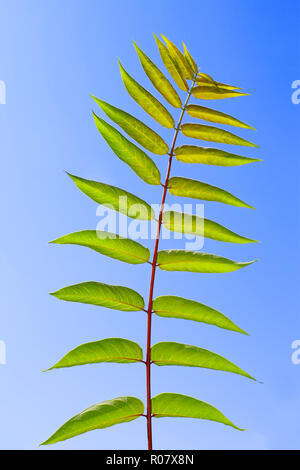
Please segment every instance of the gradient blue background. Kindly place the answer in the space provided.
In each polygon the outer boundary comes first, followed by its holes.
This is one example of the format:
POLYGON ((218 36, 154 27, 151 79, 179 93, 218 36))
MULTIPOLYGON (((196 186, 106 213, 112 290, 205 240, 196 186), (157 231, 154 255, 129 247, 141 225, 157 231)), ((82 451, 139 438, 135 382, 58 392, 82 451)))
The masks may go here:
MULTIPOLYGON (((155 295, 174 294, 196 299, 222 311, 250 333, 249 337, 195 323, 155 317, 153 323, 153 342, 169 340, 198 345, 224 355, 262 381, 263 385, 232 374, 185 368, 153 368, 153 394, 168 391, 192 395, 214 405, 239 426, 248 428, 244 433, 216 423, 184 419, 161 419, 153 422, 155 448, 202 449, 254 449, 299 448, 300 416, 299 384, 300 367, 291 363, 291 342, 300 338, 299 309, 299 163, 299 106, 291 103, 291 83, 299 77, 299 1, 200 1, 188 4, 177 1, 137 1, 55 0, 48 2, 33 0, 0 1, 0 78, 7 84, 7 104, 0 107, 1 197, 1 299, 0 338, 7 344, 7 366, 0 366, 0 448, 5 449, 34 449, 67 419, 92 404, 121 395, 145 396, 145 372, 142 365, 96 365, 45 373, 41 372, 72 348, 84 342, 121 335, 145 345, 146 319, 144 313, 125 313, 89 306, 58 301, 47 293, 66 285, 91 280, 132 287, 147 296, 150 266, 131 266, 102 256, 81 247, 47 245, 49 240, 73 231, 97 227, 96 204, 80 193, 63 170, 126 188, 154 204, 160 201, 161 189, 145 185, 132 171, 117 159, 97 133, 91 115, 94 105, 88 94, 93 94, 133 113, 158 131, 170 142, 173 131, 163 130, 128 96, 121 82, 117 61, 118 56, 129 72, 158 97, 142 70, 132 44, 133 38, 157 63, 161 64, 152 34, 161 32, 179 45, 183 39, 204 71, 225 82, 240 85, 251 93, 251 97, 210 104, 251 124, 259 131, 238 130, 239 135, 256 141, 261 149, 243 149, 245 154, 263 158, 265 163, 232 168, 174 163, 173 174, 193 177, 227 189, 256 207, 256 211, 209 203, 205 204, 206 216, 262 243, 242 246, 206 240, 204 250, 243 261, 259 258, 259 263, 238 272, 225 275, 210 275, 158 272, 155 295)), ((60 449, 143 449, 146 444, 146 422, 142 418, 131 423, 89 433, 52 447, 60 449)), ((160 247, 184 247, 184 241, 165 242, 160 247)), ((166 158, 155 156, 155 160, 164 175, 166 158)), ((178 202, 169 195, 168 202, 178 202)))

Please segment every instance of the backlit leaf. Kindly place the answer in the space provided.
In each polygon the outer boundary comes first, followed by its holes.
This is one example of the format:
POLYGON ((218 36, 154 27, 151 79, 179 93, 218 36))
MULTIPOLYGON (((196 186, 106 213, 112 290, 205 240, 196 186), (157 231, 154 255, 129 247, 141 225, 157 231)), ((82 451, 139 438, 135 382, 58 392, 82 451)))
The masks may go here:
POLYGON ((218 311, 201 303, 180 297, 174 296, 160 296, 153 300, 152 308, 155 314, 162 317, 185 319, 204 323, 217 326, 217 327, 245 334, 248 334, 243 330, 241 329, 228 318, 218 311))
POLYGON ((153 398, 152 399, 152 412, 155 418, 170 417, 198 418, 222 423, 223 424, 228 425, 238 430, 243 430, 236 426, 229 420, 218 410, 212 406, 204 402, 189 396, 173 393, 162 393, 153 398))
MULTIPOLYGON (((168 153, 168 146, 160 136, 150 128, 142 122, 126 112, 94 97, 93 98, 109 118, 117 124, 130 136, 148 150, 156 154, 161 155, 168 153)), ((120 139, 120 145, 123 145, 122 139, 120 139)))
POLYGON ((183 135, 201 140, 227 144, 234 145, 238 145, 254 147, 258 147, 257 145, 250 142, 242 138, 222 129, 217 128, 212 126, 203 125, 199 124, 186 123, 181 125, 181 130, 183 135))
POLYGON ((164 43, 157 38, 155 34, 154 37, 157 44, 160 54, 162 60, 167 69, 177 85, 178 85, 180 89, 184 91, 188 91, 189 88, 185 78, 182 77, 178 69, 178 67, 176 63, 171 56, 168 49, 167 48, 164 43))
POLYGON ((227 87, 222 88, 221 86, 217 87, 208 84, 205 86, 200 85, 198 86, 193 88, 192 93, 195 98, 204 99, 222 99, 234 97, 249 96, 249 94, 245 93, 237 92, 233 90, 229 90, 225 88, 227 87))
POLYGON ((173 106, 177 108, 181 107, 181 101, 176 91, 168 80, 165 76, 160 70, 149 58, 134 42, 134 44, 143 68, 146 74, 154 86, 169 103, 173 106))
POLYGON ((194 73, 197 73, 197 65, 195 61, 189 52, 184 42, 183 41, 184 52, 186 60, 190 66, 194 73))
POLYGON ((187 113, 192 117, 201 119, 207 121, 217 123, 234 126, 244 128, 255 130, 254 128, 233 117, 229 115, 213 109, 197 105, 188 105, 186 108, 187 113))
POLYGON ((121 286, 114 286, 92 281, 82 283, 65 287, 51 294, 59 299, 67 301, 84 303, 124 311, 139 311, 144 309, 144 301, 141 295, 129 288, 121 286))
POLYGON ((84 179, 80 177, 72 175, 68 173, 68 174, 80 190, 94 201, 111 209, 113 209, 130 217, 135 219, 148 220, 154 219, 155 214, 152 208, 146 202, 134 195, 126 191, 119 188, 95 181, 84 179))
POLYGON ((230 85, 217 81, 213 80, 213 84, 212 84, 210 79, 207 78, 207 74, 199 73, 197 79, 196 77, 196 82, 197 84, 206 86, 207 85, 211 85, 220 87, 226 90, 239 90, 242 88, 235 86, 230 85))
POLYGON ((123 237, 117 234, 98 230, 85 230, 69 234, 52 241, 51 243, 62 244, 69 244, 85 246, 97 252, 115 259, 132 264, 139 264, 147 262, 150 257, 150 250, 137 242, 123 237))
POLYGON ((224 190, 214 186, 195 180, 182 177, 172 177, 169 181, 168 188, 169 186, 169 191, 172 195, 192 198, 218 202, 235 206, 240 207, 244 207, 253 209, 253 207, 247 204, 230 193, 224 190))
POLYGON ((193 71, 182 52, 177 48, 178 47, 163 35, 161 34, 166 43, 166 44, 171 56, 176 63, 180 72, 181 76, 184 78, 192 79, 194 75, 193 71))
POLYGON ((150 93, 131 77, 122 66, 120 62, 119 62, 122 79, 126 89, 131 97, 154 119, 163 126, 170 129, 175 127, 175 122, 172 116, 166 108, 150 93))
POLYGON ((94 119, 98 130, 116 155, 123 161, 130 166, 135 173, 144 181, 149 184, 157 185, 160 184, 160 173, 157 167, 150 157, 142 150, 123 136, 119 131, 103 120, 94 113, 94 119))
POLYGON ((102 340, 83 344, 70 351, 60 360, 56 364, 47 370, 49 370, 82 365, 100 363, 105 362, 122 363, 126 364, 140 362, 143 360, 143 352, 141 347, 135 342, 121 338, 108 338, 102 340))
POLYGON ((255 242, 257 241, 242 236, 211 220, 194 215, 170 211, 163 212, 163 221, 164 227, 174 232, 197 235, 203 237, 225 242, 236 243, 242 244, 247 243, 255 242))
POLYGON ((188 145, 182 145, 184 146, 177 147, 174 151, 177 160, 187 163, 197 163, 220 166, 237 166, 246 164, 254 162, 258 162, 263 161, 259 159, 249 158, 234 154, 221 150, 213 148, 208 148, 196 146, 188 145))
POLYGON ((92 430, 106 428, 118 424, 132 421, 142 415, 144 411, 144 404, 138 399, 134 397, 121 397, 106 401, 105 401, 90 407, 73 417, 61 426, 51 437, 40 445, 46 445, 53 444, 57 442, 65 440, 92 430))
POLYGON ((251 264, 256 260, 248 262, 236 262, 226 258, 212 254, 195 251, 179 250, 164 250, 158 252, 157 263, 159 268, 166 271, 179 271, 203 273, 223 273, 232 272, 251 264))

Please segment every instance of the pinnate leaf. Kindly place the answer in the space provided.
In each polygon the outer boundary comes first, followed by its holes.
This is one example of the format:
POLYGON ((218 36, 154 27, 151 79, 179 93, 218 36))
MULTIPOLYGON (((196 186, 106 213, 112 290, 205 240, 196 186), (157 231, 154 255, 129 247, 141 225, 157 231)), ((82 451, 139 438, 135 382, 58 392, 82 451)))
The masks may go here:
POLYGON ((193 70, 182 53, 177 47, 177 46, 168 39, 163 35, 161 35, 165 41, 171 56, 177 65, 181 75, 184 78, 192 79, 194 75, 193 70))
POLYGON ((178 69, 176 62, 175 62, 170 54, 168 49, 162 41, 154 35, 155 40, 157 44, 161 58, 165 66, 176 83, 180 89, 184 91, 188 91, 189 88, 187 83, 184 77, 182 77, 178 69))
POLYGON ((258 147, 257 145, 250 142, 242 138, 222 129, 211 126, 204 125, 198 124, 186 123, 181 125, 181 130, 183 135, 194 138, 206 141, 210 141, 219 143, 223 143, 233 145, 238 145, 254 147, 258 147))
POLYGON ((200 85, 196 87, 193 88, 192 93, 195 98, 204 99, 222 99, 234 97, 249 96, 249 94, 245 93, 238 92, 233 90, 229 90, 225 87, 224 89, 220 86, 217 87, 211 84, 207 84, 204 86, 200 85))
POLYGON ((184 52, 186 60, 190 66, 193 72, 196 73, 197 73, 197 65, 195 61, 188 50, 184 42, 183 43, 184 52))
POLYGON ((192 117, 201 119, 206 121, 244 128, 255 130, 254 128, 235 118, 229 115, 213 109, 197 105, 188 105, 186 108, 187 113, 192 117))
POLYGON ((184 146, 177 147, 174 151, 177 160, 181 161, 185 163, 197 163, 220 166, 238 166, 254 162, 259 162, 263 160, 245 157, 227 152, 219 149, 202 147, 198 146, 188 145, 182 145, 184 146))
POLYGON ((134 397, 121 397, 106 401, 105 401, 90 407, 73 417, 61 426, 51 437, 40 445, 47 445, 66 440, 89 431, 109 427, 118 424, 132 421, 142 415, 144 411, 144 404, 138 399, 134 397))

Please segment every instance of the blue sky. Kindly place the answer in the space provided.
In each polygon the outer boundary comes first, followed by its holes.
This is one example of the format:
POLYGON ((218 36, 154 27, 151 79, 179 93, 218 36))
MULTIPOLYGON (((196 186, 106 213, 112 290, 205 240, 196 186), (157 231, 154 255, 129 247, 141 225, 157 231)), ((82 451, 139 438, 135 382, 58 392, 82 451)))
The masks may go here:
MULTIPOLYGON (((215 104, 217 108, 253 125, 258 131, 237 130, 239 135, 254 140, 260 147, 243 153, 264 159, 263 163, 230 168, 174 164, 172 175, 192 177, 229 190, 256 207, 255 211, 212 203, 205 204, 205 215, 244 235, 261 240, 261 244, 235 245, 206 240, 203 250, 241 261, 259 258, 259 263, 232 274, 212 275, 158 272, 155 295, 174 294, 200 301, 220 310, 250 333, 249 337, 182 320, 153 318, 153 342, 170 340, 204 347, 227 357, 263 382, 259 384, 236 375, 191 368, 153 368, 153 395, 165 391, 192 395, 215 406, 246 432, 239 432, 219 424, 189 419, 162 419, 154 422, 154 447, 181 449, 254 449, 299 448, 299 405, 300 365, 293 365, 291 343, 300 337, 299 306, 299 106, 291 103, 291 83, 299 78, 299 3, 295 1, 229 1, 199 2, 185 6, 177 0, 112 2, 71 0, 44 2, 36 0, 1 0, 0 5, 0 38, 1 58, 0 77, 7 85, 7 104, 0 106, 2 172, 1 291, 0 340, 5 341, 7 349, 7 365, 0 365, 0 448, 5 449, 34 449, 71 416, 91 405, 117 396, 130 395, 145 399, 145 374, 142 365, 102 364, 41 373, 76 345, 108 337, 124 337, 145 345, 146 319, 143 313, 124 313, 92 306, 60 302, 47 294, 66 285, 92 280, 131 287, 146 296, 149 283, 149 266, 132 266, 105 257, 81 247, 48 245, 49 240, 74 231, 95 228, 98 221, 95 204, 77 190, 64 171, 122 187, 153 203, 160 202, 161 189, 148 186, 115 157, 96 131, 91 113, 95 106, 89 95, 93 94, 128 111, 143 120, 170 142, 172 132, 163 130, 132 101, 122 85, 117 62, 118 57, 133 76, 158 97, 141 68, 132 44, 133 39, 162 67, 151 32, 162 33, 178 44, 185 41, 203 71, 224 82, 242 86, 252 96, 215 104)), ((131 423, 91 432, 50 448, 67 449, 143 449, 146 445, 146 422, 142 418, 131 423)), ((184 247, 182 241, 162 241, 161 248, 184 247)), ((166 167, 165 157, 154 156, 163 175, 166 167)))

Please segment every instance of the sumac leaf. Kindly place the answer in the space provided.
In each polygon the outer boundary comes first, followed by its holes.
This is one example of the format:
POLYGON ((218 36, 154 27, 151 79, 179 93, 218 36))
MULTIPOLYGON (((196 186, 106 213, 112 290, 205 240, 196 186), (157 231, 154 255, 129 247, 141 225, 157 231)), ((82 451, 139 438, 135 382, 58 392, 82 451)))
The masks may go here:
POLYGON ((186 60, 190 66, 194 73, 197 73, 198 67, 197 69, 197 65, 195 61, 188 50, 184 42, 183 43, 184 52, 186 60))
POLYGON ((242 138, 222 129, 216 127, 198 124, 186 123, 181 125, 181 132, 186 136, 206 141, 209 141, 219 143, 223 143, 233 145, 237 145, 253 147, 258 147, 257 145, 250 142, 242 138))
POLYGON ((245 157, 227 152, 219 149, 202 147, 198 146, 188 145, 184 145, 179 147, 175 148, 174 152, 176 159, 185 163, 196 163, 212 165, 219 166, 238 166, 254 162, 259 162, 263 160, 245 157))
POLYGON ((173 79, 180 89, 184 91, 188 91, 189 88, 187 83, 184 77, 182 77, 178 69, 178 67, 176 63, 171 56, 169 51, 165 44, 161 41, 154 35, 155 40, 157 44, 162 61, 169 72, 173 79))
POLYGON ((220 86, 216 87, 211 84, 207 84, 206 86, 199 85, 199 86, 193 88, 192 93, 195 98, 204 99, 212 99, 212 100, 229 98, 234 97, 249 96, 249 94, 245 93, 237 92, 233 90, 229 90, 220 86))
POLYGON ((213 109, 197 105, 188 105, 186 108, 187 113, 192 117, 200 119, 211 122, 228 125, 255 130, 254 128, 235 118, 229 115, 213 109))
POLYGON ((163 35, 161 35, 165 41, 171 56, 176 63, 180 72, 181 76, 184 78, 192 79, 194 75, 193 71, 182 52, 177 48, 178 47, 163 35))

